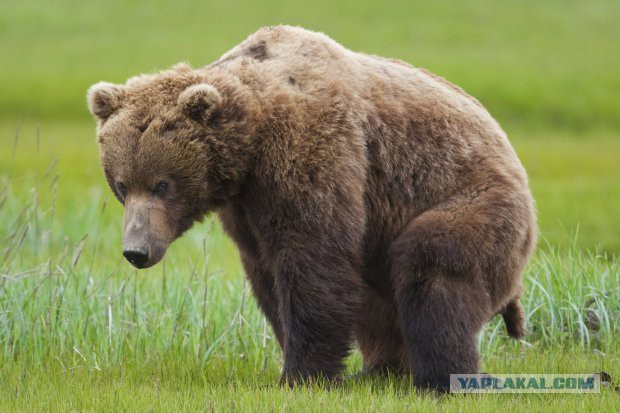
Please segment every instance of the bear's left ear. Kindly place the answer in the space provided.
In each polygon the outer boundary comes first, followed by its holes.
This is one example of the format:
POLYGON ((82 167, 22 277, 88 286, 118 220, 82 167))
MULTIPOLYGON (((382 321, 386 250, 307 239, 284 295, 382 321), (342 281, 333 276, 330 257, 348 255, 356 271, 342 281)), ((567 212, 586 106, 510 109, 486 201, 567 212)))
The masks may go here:
POLYGON ((125 94, 125 90, 122 86, 113 84, 106 82, 99 82, 90 87, 87 93, 87 101, 90 112, 96 117, 101 120, 104 121, 111 115, 121 107, 125 94))
POLYGON ((190 118, 198 122, 207 122, 218 110, 222 102, 222 97, 218 90, 213 86, 205 83, 190 86, 181 93, 178 99, 177 103, 183 113, 190 118))

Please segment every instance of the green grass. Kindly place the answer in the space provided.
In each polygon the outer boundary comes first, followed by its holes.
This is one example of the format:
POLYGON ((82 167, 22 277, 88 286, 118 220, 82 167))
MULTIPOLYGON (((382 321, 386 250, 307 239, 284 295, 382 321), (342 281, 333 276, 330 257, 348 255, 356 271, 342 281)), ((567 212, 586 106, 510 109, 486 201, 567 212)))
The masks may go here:
MULTIPOLYGON (((198 66, 209 63, 261 26, 286 23, 323 31, 350 48, 405 60, 444 76, 480 99, 503 125, 527 169, 537 205, 542 242, 526 272, 523 303, 531 332, 522 345, 509 340, 500 319, 492 320, 478 338, 485 371, 497 373, 611 373, 616 387, 620 376, 620 236, 620 104, 620 54, 616 52, 620 31, 620 3, 613 0, 492 1, 320 0, 312 2, 216 0, 210 1, 177 0, 172 7, 167 1, 20 1, 0 3, 0 310, 0 411, 128 410, 132 411, 211 410, 288 411, 485 410, 613 411, 620 403, 617 387, 605 388, 600 395, 504 395, 436 397, 414 391, 408 379, 349 380, 329 390, 317 385, 288 391, 276 386, 282 356, 246 285, 236 250, 215 219, 207 219, 174 244, 161 265, 137 273, 120 256, 122 207, 112 198, 99 167, 94 126, 85 108, 85 88, 99 80, 121 82, 133 75, 165 68, 183 60, 198 66)), ((361 368, 361 356, 355 351, 347 362, 348 374, 361 368)))
MULTIPOLYGON (((52 174, 5 180, 0 197, 0 221, 8 223, 0 232, 0 375, 3 385, 0 394, 0 411, 23 410, 117 410, 225 409, 305 411, 310 405, 328 410, 426 409, 513 408, 523 407, 540 408, 551 403, 568 408, 605 409, 620 402, 620 392, 605 387, 601 395, 563 396, 554 395, 457 397, 439 397, 415 393, 408 378, 348 380, 334 390, 316 386, 292 391, 275 387, 282 356, 263 316, 259 313, 242 275, 234 249, 223 240, 220 228, 210 220, 191 231, 157 268, 136 272, 116 252, 120 236, 120 226, 104 224, 113 212, 102 199, 86 199, 68 227, 82 229, 81 235, 68 236, 58 211, 60 187, 46 196, 44 188, 56 185, 52 174)), ((521 345, 508 339, 501 319, 492 320, 478 338, 485 371, 500 373, 587 373, 606 371, 619 378, 620 349, 615 338, 620 332, 620 269, 616 260, 572 248, 558 250, 540 251, 526 271, 523 303, 531 333, 521 345)), ((361 356, 355 351, 348 361, 349 374, 361 369, 361 356)))
MULTIPOLYGON (((276 368, 270 364, 266 369, 241 361, 232 366, 230 362, 213 363, 205 368, 171 357, 163 360, 137 364, 131 362, 101 371, 84 366, 69 371, 57 365, 33 371, 30 365, 14 365, 4 381, 5 397, 0 403, 1 410, 102 411, 273 411, 302 412, 311 411, 407 411, 590 411, 612 412, 616 410, 620 399, 617 391, 607 388, 599 394, 582 395, 542 394, 516 395, 454 395, 440 398, 430 395, 413 391, 409 379, 352 380, 335 389, 328 390, 318 386, 293 390, 281 389, 272 383, 277 379, 276 368)), ((523 358, 514 354, 504 354, 502 358, 487 359, 485 367, 496 372, 571 372, 607 368, 610 373, 618 375, 618 359, 605 359, 597 355, 571 351, 550 357, 549 353, 540 353, 532 351, 523 358)))
POLYGON ((352 49, 399 58, 430 69, 452 80, 482 100, 503 123, 586 129, 620 127, 620 109, 618 105, 620 54, 614 53, 619 35, 620 3, 614 0, 564 0, 496 2, 492 0, 458 1, 442 0, 431 2, 400 0, 381 2, 366 0, 321 0, 310 2, 267 0, 256 2, 237 0, 200 1, 177 0, 172 8, 165 0, 141 1, 110 0, 105 2, 60 0, 52 2, 21 0, 0 4, 0 55, 7 64, 0 65, 0 113, 29 118, 85 118, 84 90, 95 81, 102 79, 120 82, 137 73, 165 68, 184 59, 197 66, 209 63, 261 26, 287 23, 325 32, 352 49))

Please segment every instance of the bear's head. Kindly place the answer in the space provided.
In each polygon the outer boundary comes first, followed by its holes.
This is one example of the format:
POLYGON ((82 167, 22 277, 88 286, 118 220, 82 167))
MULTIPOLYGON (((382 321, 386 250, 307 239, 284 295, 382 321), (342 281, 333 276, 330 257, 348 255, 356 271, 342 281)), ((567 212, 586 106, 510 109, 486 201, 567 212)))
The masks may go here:
POLYGON ((145 75, 130 79, 124 86, 102 82, 92 85, 87 95, 89 109, 98 122, 97 132, 102 167, 112 192, 125 207, 123 249, 123 255, 137 268, 147 268, 161 260, 169 244, 208 212, 234 195, 247 171, 251 151, 253 128, 250 118, 252 111, 251 97, 237 79, 223 73, 193 70, 187 66, 179 66, 154 75, 145 75))

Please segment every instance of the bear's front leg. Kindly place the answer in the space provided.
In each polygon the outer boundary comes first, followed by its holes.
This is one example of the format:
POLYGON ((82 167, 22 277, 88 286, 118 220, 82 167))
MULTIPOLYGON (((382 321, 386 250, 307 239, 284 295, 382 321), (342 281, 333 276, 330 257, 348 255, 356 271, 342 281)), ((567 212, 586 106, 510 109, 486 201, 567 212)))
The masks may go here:
POLYGON ((348 254, 340 248, 333 246, 326 238, 317 243, 284 251, 279 255, 276 286, 280 307, 280 315, 284 330, 284 363, 281 380, 281 384, 293 385, 297 383, 317 378, 330 380, 337 379, 344 367, 343 361, 350 351, 354 322, 359 313, 361 297, 361 279, 348 254))

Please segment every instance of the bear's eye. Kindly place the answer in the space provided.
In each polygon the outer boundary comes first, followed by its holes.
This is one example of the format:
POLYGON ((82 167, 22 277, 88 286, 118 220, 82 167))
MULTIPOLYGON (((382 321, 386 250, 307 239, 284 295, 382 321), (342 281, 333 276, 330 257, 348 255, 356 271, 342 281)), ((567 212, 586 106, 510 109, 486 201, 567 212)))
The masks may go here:
POLYGON ((153 191, 153 193, 159 195, 163 195, 166 191, 168 188, 168 183, 165 181, 162 181, 158 182, 153 191))
POLYGON ((121 198, 125 198, 127 194, 127 188, 125 184, 121 182, 117 182, 116 185, 116 187, 117 191, 121 198))

